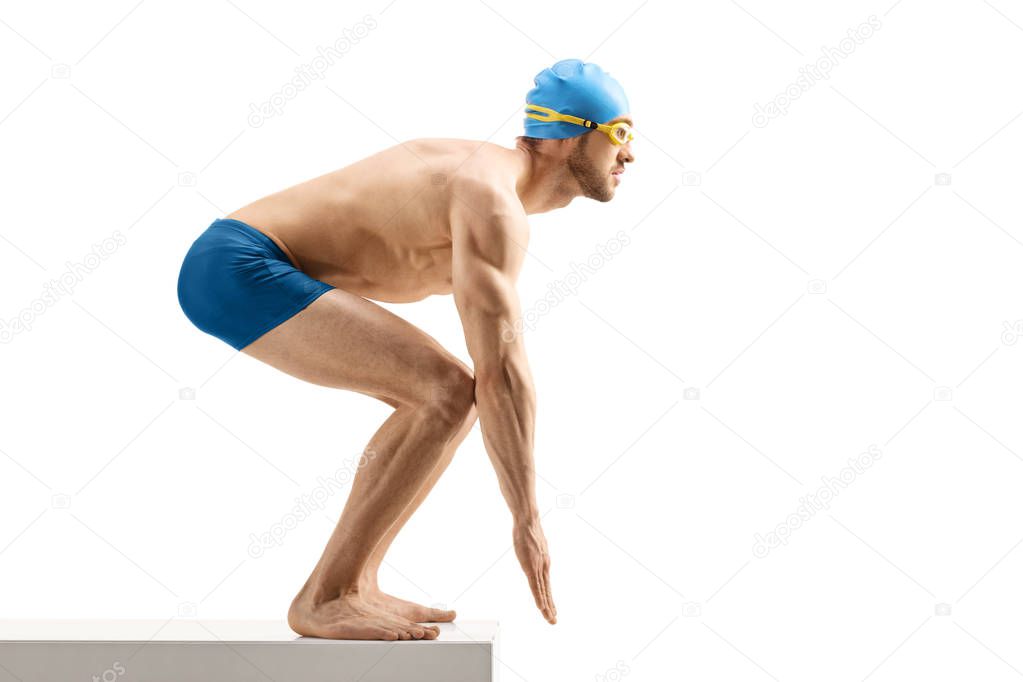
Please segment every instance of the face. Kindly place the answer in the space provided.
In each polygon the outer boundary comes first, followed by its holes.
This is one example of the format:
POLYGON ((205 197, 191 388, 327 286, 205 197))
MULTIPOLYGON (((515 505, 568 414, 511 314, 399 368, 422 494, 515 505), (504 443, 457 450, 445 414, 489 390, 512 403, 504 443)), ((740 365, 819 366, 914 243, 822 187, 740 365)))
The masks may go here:
MULTIPOLYGON (((583 196, 603 202, 610 201, 614 196, 617 185, 622 181, 620 175, 624 170, 625 164, 634 161, 631 148, 631 142, 623 145, 615 145, 603 131, 592 130, 579 137, 579 142, 568 158, 567 163, 569 170, 580 186, 583 196)), ((631 117, 626 114, 607 122, 612 123, 624 121, 632 125, 631 117)))

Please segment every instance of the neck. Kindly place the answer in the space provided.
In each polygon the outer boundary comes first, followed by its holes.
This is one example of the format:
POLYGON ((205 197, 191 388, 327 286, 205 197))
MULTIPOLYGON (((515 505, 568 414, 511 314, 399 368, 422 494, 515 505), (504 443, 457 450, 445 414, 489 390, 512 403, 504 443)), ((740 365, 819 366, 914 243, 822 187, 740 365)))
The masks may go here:
POLYGON ((568 205, 576 196, 580 196, 580 189, 576 180, 571 176, 564 158, 536 151, 518 142, 515 152, 518 163, 516 173, 516 191, 527 215, 542 213, 568 205))

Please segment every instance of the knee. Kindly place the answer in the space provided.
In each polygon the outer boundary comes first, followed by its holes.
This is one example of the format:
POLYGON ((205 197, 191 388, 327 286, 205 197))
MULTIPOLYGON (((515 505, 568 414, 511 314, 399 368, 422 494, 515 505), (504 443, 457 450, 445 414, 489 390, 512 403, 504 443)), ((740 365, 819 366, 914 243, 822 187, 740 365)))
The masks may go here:
POLYGON ((459 428, 469 419, 475 419, 475 377, 471 370, 459 361, 448 364, 432 383, 428 402, 430 410, 446 423, 459 428))

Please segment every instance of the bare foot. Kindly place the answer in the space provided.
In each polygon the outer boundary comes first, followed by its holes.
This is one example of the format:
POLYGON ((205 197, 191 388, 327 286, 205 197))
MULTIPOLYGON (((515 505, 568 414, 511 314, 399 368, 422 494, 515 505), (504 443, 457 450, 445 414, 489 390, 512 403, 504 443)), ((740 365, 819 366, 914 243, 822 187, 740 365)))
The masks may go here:
POLYGON ((377 588, 363 589, 360 594, 365 601, 372 606, 391 614, 417 623, 430 622, 450 622, 454 620, 456 615, 455 611, 438 609, 425 606, 384 593, 377 588))
POLYGON ((385 640, 436 639, 440 628, 420 625, 408 619, 387 612, 368 603, 360 596, 346 595, 315 605, 312 600, 301 595, 293 601, 288 614, 288 624, 296 633, 306 636, 332 639, 385 640))

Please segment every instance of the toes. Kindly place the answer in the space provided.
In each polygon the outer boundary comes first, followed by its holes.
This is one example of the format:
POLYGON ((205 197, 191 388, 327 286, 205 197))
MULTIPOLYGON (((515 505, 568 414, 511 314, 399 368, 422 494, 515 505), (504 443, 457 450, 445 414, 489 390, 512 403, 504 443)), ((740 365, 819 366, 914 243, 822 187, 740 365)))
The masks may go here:
POLYGON ((399 638, 404 640, 409 639, 436 639, 439 634, 439 630, 436 626, 422 625, 420 623, 398 616, 389 616, 385 621, 389 627, 399 633, 399 638))
POLYGON ((373 629, 377 634, 377 636, 373 638, 389 641, 394 641, 399 639, 399 636, 397 632, 391 629, 383 627, 374 627, 373 629))
POLYGON ((396 617, 388 618, 389 626, 397 632, 400 640, 408 640, 415 639, 411 631, 414 626, 415 625, 406 620, 396 617))
POLYGON ((324 636, 334 639, 379 640, 395 641, 399 638, 396 628, 372 624, 355 625, 351 623, 335 624, 335 625, 317 636, 324 636))
POLYGON ((452 622, 455 618, 455 611, 451 610, 445 610, 430 608, 428 611, 429 622, 452 622))

